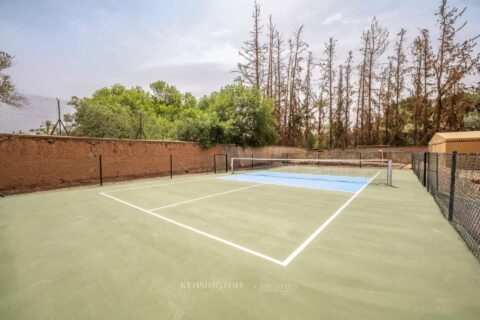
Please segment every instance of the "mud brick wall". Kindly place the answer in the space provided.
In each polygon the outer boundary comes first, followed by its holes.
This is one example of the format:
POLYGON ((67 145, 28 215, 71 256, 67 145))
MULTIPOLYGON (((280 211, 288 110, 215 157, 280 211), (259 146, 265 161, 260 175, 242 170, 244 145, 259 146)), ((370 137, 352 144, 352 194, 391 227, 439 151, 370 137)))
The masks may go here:
MULTIPOLYGON (((174 175, 190 173, 213 171, 213 155, 227 153, 229 158, 234 157, 275 157, 287 155, 298 158, 311 157, 311 152, 304 149, 274 146, 257 148, 244 148, 232 145, 218 145, 212 148, 203 148, 198 143, 183 142, 124 140, 42 136, 0 134, 0 193, 9 194, 74 186, 88 184, 94 184, 99 182, 99 156, 102 155, 102 165, 104 181, 114 181, 157 176, 165 176, 170 174, 170 156, 172 156, 172 167, 174 175)), ((225 169, 224 158, 218 157, 217 166, 219 170, 225 169)))
MULTIPOLYGON (((353 149, 316 151, 290 147, 274 146, 256 148, 250 147, 244 148, 233 145, 220 145, 210 148, 203 148, 198 143, 185 142, 163 141, 125 140, 24 135, 0 134, 0 193, 11 194, 99 183, 99 158, 101 154, 104 181, 118 181, 145 177, 166 176, 170 174, 170 156, 172 156, 172 169, 174 175, 213 171, 213 158, 215 154, 228 154, 228 159, 235 157, 253 157, 298 158, 319 158, 358 159, 361 155, 362 159, 380 158, 379 149, 353 149)), ((410 162, 412 152, 423 152, 426 147, 412 147, 408 148, 384 148, 384 158, 392 159, 397 163, 406 164, 410 162)), ((217 157, 217 171, 225 171, 224 157, 217 157)))
POLYGON ((427 147, 423 146, 417 146, 415 147, 405 147, 393 148, 395 147, 385 148, 380 147, 378 148, 365 148, 353 149, 355 148, 341 150, 343 149, 322 150, 322 151, 318 153, 318 157, 323 159, 327 159, 331 158, 336 159, 379 159, 383 157, 385 159, 392 159, 393 162, 399 164, 410 164, 411 158, 412 153, 417 153, 426 152, 427 147))

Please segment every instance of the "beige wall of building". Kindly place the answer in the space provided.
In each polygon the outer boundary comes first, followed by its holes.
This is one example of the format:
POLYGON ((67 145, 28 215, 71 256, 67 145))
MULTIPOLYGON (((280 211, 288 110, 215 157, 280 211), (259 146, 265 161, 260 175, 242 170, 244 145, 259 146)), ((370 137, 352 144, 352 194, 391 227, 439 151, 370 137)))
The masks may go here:
POLYGON ((428 151, 435 153, 449 153, 455 151, 459 153, 480 153, 480 131, 471 131, 467 132, 453 132, 437 133, 433 136, 428 145, 428 151))

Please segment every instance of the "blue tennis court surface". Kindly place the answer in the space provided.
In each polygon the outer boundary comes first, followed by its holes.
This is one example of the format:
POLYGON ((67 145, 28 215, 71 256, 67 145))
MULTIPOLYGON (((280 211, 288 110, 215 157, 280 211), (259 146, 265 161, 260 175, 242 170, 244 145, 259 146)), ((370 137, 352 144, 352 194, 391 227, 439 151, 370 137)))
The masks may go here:
POLYGON ((267 184, 280 185, 294 187, 298 187, 346 192, 357 192, 368 182, 369 178, 365 177, 337 176, 331 175, 309 174, 263 171, 257 171, 255 172, 250 172, 234 175, 219 177, 219 179, 267 184))

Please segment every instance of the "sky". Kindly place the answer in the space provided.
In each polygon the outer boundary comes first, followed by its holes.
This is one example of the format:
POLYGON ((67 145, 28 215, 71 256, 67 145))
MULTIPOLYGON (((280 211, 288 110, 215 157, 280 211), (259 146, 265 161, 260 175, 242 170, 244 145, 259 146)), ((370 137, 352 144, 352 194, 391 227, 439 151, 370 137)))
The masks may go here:
MULTIPOLYGON (((253 0, 175 0, 129 1, 91 0, 76 1, 30 0, 0 0, 0 50, 15 56, 15 65, 4 72, 10 75, 21 93, 68 99, 72 96, 89 96, 97 89, 119 83, 128 87, 137 86, 148 88, 148 84, 158 80, 163 80, 175 86, 182 92, 188 91, 199 97, 231 83, 236 76, 233 72, 239 59, 238 52, 243 42, 248 39, 252 24, 253 0)), ((338 39, 338 62, 342 63, 348 50, 359 51, 361 31, 366 28, 375 15, 380 23, 390 29, 390 43, 394 42, 395 34, 403 27, 407 29, 407 40, 411 41, 418 33, 419 27, 432 29, 432 36, 436 36, 434 12, 439 4, 439 0, 259 0, 264 25, 271 13, 274 22, 285 39, 292 36, 294 29, 304 24, 304 39, 316 57, 320 58, 326 41, 331 37, 338 39)), ((464 18, 468 21, 464 34, 469 37, 480 31, 480 0, 450 0, 451 5, 468 8, 464 18)))

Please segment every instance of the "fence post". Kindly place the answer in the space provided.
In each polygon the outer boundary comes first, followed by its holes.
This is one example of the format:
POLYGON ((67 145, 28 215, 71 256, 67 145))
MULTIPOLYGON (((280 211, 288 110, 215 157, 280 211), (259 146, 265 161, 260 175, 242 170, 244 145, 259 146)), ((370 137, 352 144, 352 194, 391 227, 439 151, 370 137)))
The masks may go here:
POLYGON ((426 180, 427 164, 427 153, 424 153, 424 157, 423 162, 424 162, 423 169, 423 185, 424 187, 428 186, 426 184, 426 180))
POLYGON ((170 162, 169 160, 170 164, 170 178, 173 179, 173 157, 171 154, 169 158, 170 162))
POLYGON ((455 150, 452 154, 451 165, 451 172, 450 187, 449 202, 448 217, 448 221, 452 221, 453 219, 454 198, 455 194, 455 185, 456 169, 457 157, 457 153, 455 150))
POLYGON ((430 161, 430 152, 427 152, 427 170, 426 183, 427 191, 431 192, 431 178, 430 161))
POLYGON ((227 174, 228 170, 228 154, 225 154, 225 171, 227 174))
POLYGON ((102 157, 103 156, 99 155, 99 174, 100 186, 103 186, 103 178, 102 161, 102 157))
POLYGON ((216 174, 216 154, 213 155, 213 160, 214 174, 216 174))
POLYGON ((436 179, 435 194, 438 192, 438 178, 439 162, 439 153, 436 153, 436 179))

